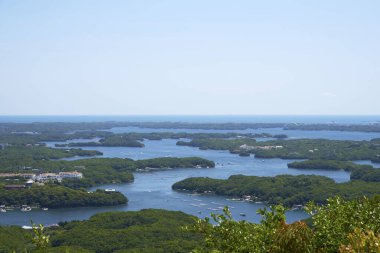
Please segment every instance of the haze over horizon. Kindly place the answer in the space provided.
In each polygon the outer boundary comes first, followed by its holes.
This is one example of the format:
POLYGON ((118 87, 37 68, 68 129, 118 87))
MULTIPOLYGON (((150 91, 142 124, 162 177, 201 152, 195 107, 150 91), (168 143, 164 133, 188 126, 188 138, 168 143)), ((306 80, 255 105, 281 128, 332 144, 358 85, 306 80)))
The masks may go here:
POLYGON ((130 1, 50 1, 46 0, 26 1, 0 0, 0 115, 379 115, 380 74, 380 2, 375 0, 357 1, 251 1, 245 0, 237 2, 229 1, 130 1))

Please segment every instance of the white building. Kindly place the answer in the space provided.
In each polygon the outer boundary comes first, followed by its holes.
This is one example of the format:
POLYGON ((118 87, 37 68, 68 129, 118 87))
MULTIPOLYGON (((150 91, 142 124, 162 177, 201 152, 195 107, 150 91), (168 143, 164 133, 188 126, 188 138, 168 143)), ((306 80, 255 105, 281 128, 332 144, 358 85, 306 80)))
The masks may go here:
POLYGON ((75 171, 73 172, 61 172, 60 171, 59 176, 61 176, 61 178, 72 178, 81 179, 83 178, 83 174, 79 172, 75 171))
POLYGON ((77 179, 81 179, 83 178, 83 174, 79 172, 75 171, 73 172, 68 172, 50 173, 43 173, 37 176, 36 177, 36 181, 43 182, 52 181, 56 181, 61 182, 62 180, 63 179, 68 178, 77 179))
POLYGON ((42 181, 61 181, 62 179, 60 175, 55 173, 43 173, 41 174, 37 176, 36 175, 36 180, 41 182, 42 181))

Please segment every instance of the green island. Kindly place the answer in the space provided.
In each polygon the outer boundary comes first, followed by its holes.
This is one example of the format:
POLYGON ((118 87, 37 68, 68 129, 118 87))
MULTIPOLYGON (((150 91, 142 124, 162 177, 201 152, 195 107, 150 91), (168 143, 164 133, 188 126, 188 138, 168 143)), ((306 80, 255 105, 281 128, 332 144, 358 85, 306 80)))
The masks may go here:
POLYGON ((373 166, 364 164, 356 164, 352 162, 345 161, 323 160, 307 160, 304 161, 288 163, 288 168, 301 169, 307 169, 314 170, 312 169, 323 170, 344 170, 350 172, 350 180, 360 180, 368 182, 380 182, 380 168, 374 168, 373 166))
POLYGON ((373 166, 369 165, 360 164, 356 164, 352 162, 345 161, 325 160, 307 160, 305 161, 293 162, 288 164, 288 168, 303 169, 307 169, 314 170, 312 169, 325 170, 344 170, 350 172, 350 180, 360 180, 370 182, 380 182, 380 168, 373 168, 373 166))
POLYGON ((98 190, 94 192, 90 192, 80 189, 77 190, 57 185, 47 185, 43 186, 33 186, 28 188, 9 190, 0 189, 0 204, 7 206, 12 206, 15 208, 19 208, 24 205, 34 207, 57 208, 101 206, 109 206, 126 204, 128 200, 121 192, 106 192, 102 190, 98 190))
POLYGON ((352 162, 344 161, 329 160, 325 160, 317 159, 318 160, 314 160, 296 161, 291 163, 287 163, 289 168, 302 169, 307 169, 328 170, 342 170, 351 172, 356 170, 360 170, 373 169, 373 166, 370 165, 356 164, 352 162))
POLYGON ((94 150, 70 149, 54 149, 42 146, 11 146, 0 150, 0 164, 3 164, 15 162, 29 160, 41 160, 60 159, 73 157, 78 156, 87 156, 89 157, 102 155, 102 153, 98 151, 94 150))
POLYGON ((245 175, 232 175, 228 179, 194 178, 188 178, 173 184, 172 189, 179 191, 186 191, 198 193, 212 194, 242 198, 251 201, 265 202, 268 204, 282 204, 289 208, 298 205, 304 205, 311 200, 324 205, 326 199, 338 195, 348 199, 352 199, 364 196, 371 196, 380 194, 380 184, 376 182, 358 180, 342 183, 337 183, 328 177, 312 175, 301 175, 297 176, 287 175, 281 175, 273 177, 243 176, 245 175))
POLYGON ((99 140, 99 142, 89 142, 69 143, 68 146, 71 147, 92 146, 106 146, 111 147, 115 146, 128 147, 144 147, 145 145, 137 140, 138 139, 131 138, 127 136, 123 135, 113 135, 106 137, 99 140))
POLYGON ((335 160, 345 161, 364 160, 370 160, 374 162, 380 162, 380 142, 376 139, 369 141, 350 141, 319 139, 306 139, 284 140, 274 140, 259 142, 249 138, 229 139, 207 138, 209 139, 196 139, 189 141, 178 141, 177 145, 193 146, 202 149, 228 150, 232 153, 240 154, 241 153, 245 153, 253 154, 258 158, 271 158, 294 159, 312 159, 335 160))

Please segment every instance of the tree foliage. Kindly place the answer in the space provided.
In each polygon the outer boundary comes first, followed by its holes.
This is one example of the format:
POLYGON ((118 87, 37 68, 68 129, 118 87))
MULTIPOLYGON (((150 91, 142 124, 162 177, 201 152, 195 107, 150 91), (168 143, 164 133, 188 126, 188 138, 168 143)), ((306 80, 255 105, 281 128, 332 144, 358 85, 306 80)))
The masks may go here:
POLYGON ((305 253, 343 252, 350 253, 379 252, 380 234, 380 203, 378 198, 361 198, 356 200, 346 201, 339 197, 327 199, 328 204, 319 206, 309 202, 306 210, 312 214, 312 228, 308 227, 304 222, 300 221, 286 225, 284 213, 285 209, 281 206, 272 206, 270 210, 258 210, 263 219, 259 224, 254 224, 244 221, 233 221, 229 211, 226 207, 222 215, 213 215, 214 223, 207 219, 199 219, 195 225, 187 229, 191 231, 195 231, 203 235, 205 239, 206 247, 199 247, 194 252, 228 253, 305 253))

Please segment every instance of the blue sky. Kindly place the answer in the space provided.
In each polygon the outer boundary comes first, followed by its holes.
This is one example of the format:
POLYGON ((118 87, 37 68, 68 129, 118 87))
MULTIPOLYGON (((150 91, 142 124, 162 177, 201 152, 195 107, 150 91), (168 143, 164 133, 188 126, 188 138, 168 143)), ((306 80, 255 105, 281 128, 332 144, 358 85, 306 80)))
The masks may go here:
POLYGON ((380 1, 333 1, 329 0, 311 1, 261 1, 245 0, 233 1, 215 0, 169 1, 159 0, 119 1, 67 0, 63 1, 39 0, 0 0, 0 115, 76 115, 111 114, 115 115, 214 114, 379 114, 380 102, 380 1))

